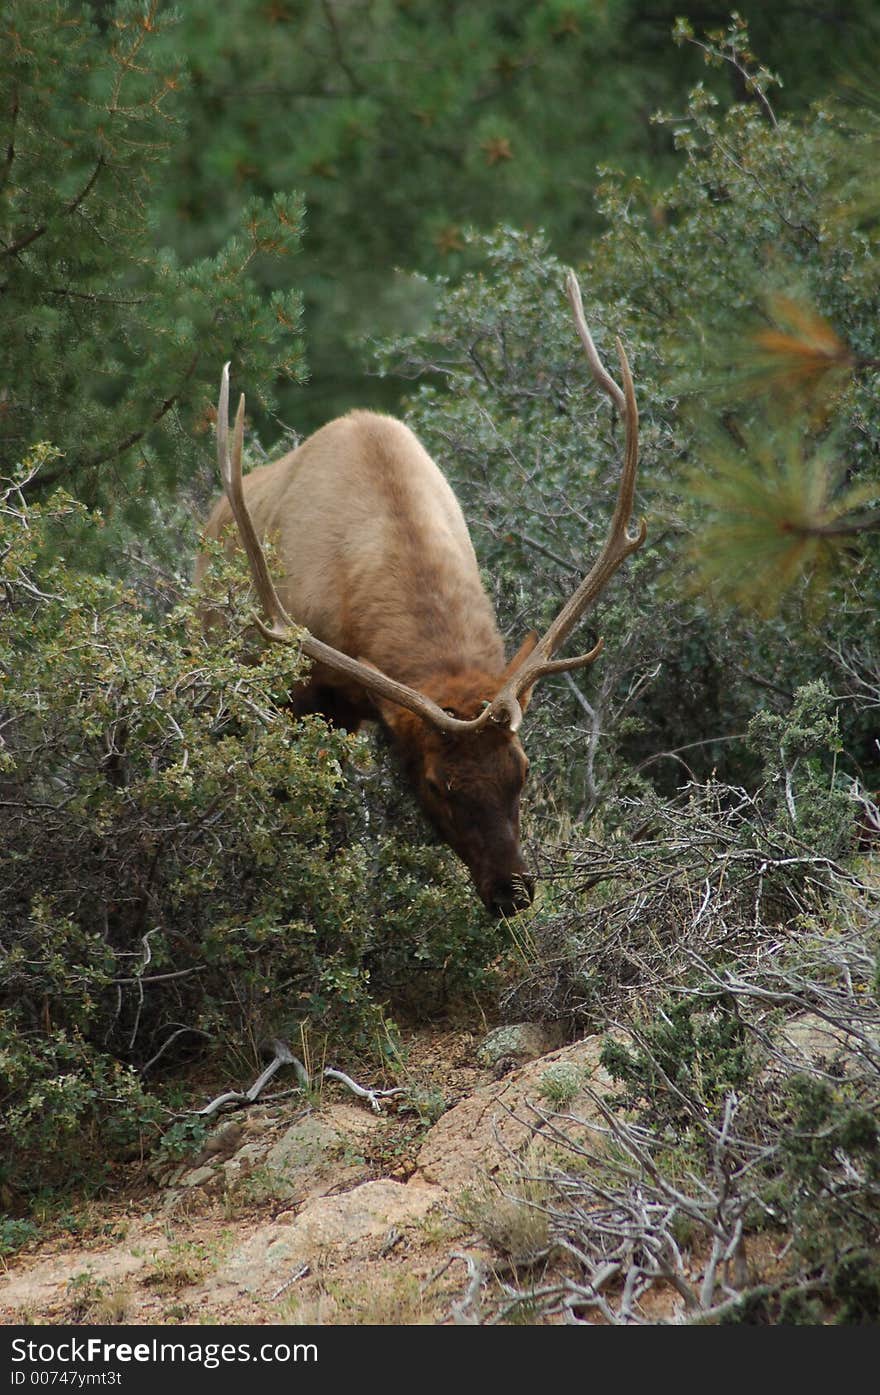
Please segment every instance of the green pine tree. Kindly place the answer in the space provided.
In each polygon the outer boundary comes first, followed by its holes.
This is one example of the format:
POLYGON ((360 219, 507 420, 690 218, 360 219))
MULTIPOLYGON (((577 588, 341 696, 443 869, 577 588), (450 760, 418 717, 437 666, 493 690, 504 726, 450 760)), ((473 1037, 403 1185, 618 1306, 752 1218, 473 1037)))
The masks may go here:
POLYGON ((95 15, 69 0, 12 0, 4 7, 0 85, 0 278, 4 321, 0 347, 0 472, 9 475, 37 441, 49 441, 61 454, 27 481, 26 493, 37 497, 60 485, 91 506, 101 506, 126 529, 144 529, 160 499, 188 479, 208 451, 206 439, 221 363, 230 357, 252 395, 271 407, 273 383, 302 374, 299 295, 292 285, 292 258, 298 247, 304 215, 300 198, 287 191, 236 201, 234 228, 219 251, 186 262, 157 242, 154 202, 175 143, 181 139, 181 66, 163 44, 173 21, 158 0, 125 0, 95 15), (277 285, 270 295, 264 287, 269 267, 277 285))

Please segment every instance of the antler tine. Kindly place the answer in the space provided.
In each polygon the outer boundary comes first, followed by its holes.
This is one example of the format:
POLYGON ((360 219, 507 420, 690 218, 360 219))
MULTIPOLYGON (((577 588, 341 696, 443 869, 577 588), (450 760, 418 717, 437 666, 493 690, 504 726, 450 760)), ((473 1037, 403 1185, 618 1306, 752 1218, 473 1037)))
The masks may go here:
POLYGON ((572 310, 576 328, 584 349, 591 370, 596 381, 611 399, 622 417, 626 412, 626 401, 625 396, 603 365, 597 351, 586 321, 579 282, 572 268, 566 270, 565 290, 572 310))
POLYGON ((602 638, 588 653, 572 658, 555 660, 553 656, 626 558, 642 546, 647 533, 647 526, 643 518, 635 538, 628 533, 628 525, 633 506, 638 459, 638 413, 633 381, 625 351, 619 337, 616 341, 624 387, 622 391, 602 364, 585 319, 580 288, 574 272, 569 268, 566 277, 566 290, 578 332, 594 379, 626 421, 626 439, 624 460, 615 508, 607 536, 598 559, 551 624, 531 653, 511 676, 491 706, 499 713, 515 701, 541 677, 587 666, 597 658, 603 647, 602 638))
MULTIPOLYGON (((256 617, 254 623, 267 641, 296 645, 312 660, 343 674, 362 687, 414 712, 426 721, 450 733, 463 734, 476 731, 489 722, 503 720, 489 706, 476 718, 468 721, 454 718, 425 695, 398 682, 371 665, 359 661, 324 643, 297 626, 286 613, 273 583, 262 547, 245 501, 242 478, 242 457, 245 396, 241 394, 235 420, 231 452, 229 446, 229 361, 222 372, 217 414, 216 438, 218 461, 223 484, 261 606, 269 624, 256 617)), ((515 697, 511 709, 511 726, 516 713, 523 716, 515 697)))
POLYGON ((228 435, 229 391, 230 362, 223 367, 218 405, 216 433, 218 462, 224 488, 248 561, 251 574, 264 614, 270 623, 270 628, 258 622, 258 628, 266 637, 283 639, 293 623, 287 615, 275 589, 265 557, 244 499, 242 476, 242 456, 245 395, 240 395, 233 432, 233 446, 230 454, 228 435))
POLYGON ((628 524, 631 517, 634 501, 639 449, 638 422, 638 411, 633 381, 627 357, 621 340, 616 335, 615 340, 624 386, 626 433, 625 453, 617 502, 611 525, 612 534, 621 536, 633 544, 632 551, 637 550, 645 540, 647 533, 646 519, 641 518, 637 538, 631 538, 628 532, 628 524))

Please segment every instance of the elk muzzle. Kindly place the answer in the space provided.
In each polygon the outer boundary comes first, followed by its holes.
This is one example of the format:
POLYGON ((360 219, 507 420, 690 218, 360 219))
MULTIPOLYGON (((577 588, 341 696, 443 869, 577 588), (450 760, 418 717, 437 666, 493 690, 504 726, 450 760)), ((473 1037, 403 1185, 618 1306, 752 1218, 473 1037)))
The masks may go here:
POLYGON ((528 871, 520 849, 517 820, 511 831, 511 837, 476 839, 467 850, 462 849, 463 859, 468 866, 478 893, 487 911, 495 918, 510 917, 526 909, 532 904, 536 881, 528 871))
POLYGON ((500 878, 481 896, 488 911, 496 918, 513 916, 529 907, 533 902, 535 883, 534 879, 524 869, 507 878, 500 878))

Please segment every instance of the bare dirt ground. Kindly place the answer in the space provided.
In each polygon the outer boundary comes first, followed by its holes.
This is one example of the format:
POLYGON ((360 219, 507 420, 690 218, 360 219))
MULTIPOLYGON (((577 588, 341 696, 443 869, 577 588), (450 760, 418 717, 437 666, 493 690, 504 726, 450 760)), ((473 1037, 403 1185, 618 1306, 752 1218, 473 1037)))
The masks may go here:
MULTIPOLYGON (((161 1177, 144 1162, 118 1169, 106 1197, 83 1204, 73 1215, 76 1229, 50 1222, 47 1236, 0 1264, 0 1320, 5 1323, 131 1322, 153 1324, 193 1323, 356 1322, 384 1324, 445 1322, 465 1287, 467 1261, 450 1257, 461 1247, 478 1254, 479 1242, 455 1216, 455 1194, 480 1171, 473 1158, 457 1165, 463 1139, 452 1134, 447 1155, 435 1146, 427 1173, 418 1160, 433 1131, 412 1109, 401 1110, 392 1100, 378 1116, 339 1085, 327 1086, 317 1104, 305 1106, 295 1097, 278 1105, 253 1108, 234 1155, 196 1170, 197 1184, 181 1185, 181 1176, 161 1177)), ((482 1031, 456 1027, 437 1027, 415 1033, 405 1042, 409 1074, 427 1098, 443 1098, 446 1121, 482 1087, 494 1088, 492 1069, 478 1064, 474 1052, 482 1031)))
MULTIPOLYGON (((409 1094, 384 1101, 381 1114, 334 1082, 310 1103, 299 1093, 223 1117, 203 1154, 176 1165, 141 1162, 118 1169, 106 1195, 46 1224, 44 1236, 0 1265, 0 1320, 5 1324, 362 1324, 388 1326, 485 1321, 511 1272, 509 1255, 530 1245, 530 1228, 541 1210, 520 1204, 517 1179, 546 1175, 548 1169, 579 1164, 540 1128, 542 1092, 551 1073, 568 1072, 589 1087, 566 1104, 567 1142, 575 1148, 580 1138, 599 1148, 595 1099, 613 1086, 600 1063, 600 1037, 552 1049, 536 1025, 503 1030, 516 1034, 487 1055, 484 1025, 423 1028, 405 1040, 409 1094), (414 1096, 436 1103, 432 1121, 412 1106, 414 1096)), ((648 1324, 681 1319, 683 1298, 667 1284, 657 1283, 640 1299, 638 1318, 648 1324)), ((773 1243, 760 1237, 750 1250, 750 1267, 766 1276, 777 1264, 773 1243)), ((527 1282, 542 1285, 565 1262, 557 1255, 525 1270, 527 1282)), ((697 1281, 706 1255, 694 1252, 692 1277, 697 1281)))

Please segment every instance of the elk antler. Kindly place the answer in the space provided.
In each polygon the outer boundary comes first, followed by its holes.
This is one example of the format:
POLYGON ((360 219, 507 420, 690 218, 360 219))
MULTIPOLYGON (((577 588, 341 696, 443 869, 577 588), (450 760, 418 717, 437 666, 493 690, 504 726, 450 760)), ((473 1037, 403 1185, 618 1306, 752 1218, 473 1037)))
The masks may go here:
POLYGON ((217 414, 217 451, 223 484, 247 557, 256 591, 268 623, 255 619, 261 634, 271 642, 297 644, 308 657, 342 674, 367 690, 403 706, 442 730, 457 734, 477 731, 491 721, 517 732, 523 716, 519 697, 545 675, 581 668, 595 661, 604 645, 602 639, 586 654, 562 660, 552 657, 625 559, 643 544, 647 529, 643 519, 637 537, 631 537, 626 529, 632 512, 638 456, 638 415, 632 378, 622 344, 615 339, 625 388, 622 392, 602 365, 585 320, 579 286, 573 271, 567 271, 566 288, 576 326, 595 380, 626 419, 626 441, 624 463, 613 520, 599 558, 534 648, 479 716, 469 721, 455 718, 421 693, 318 640, 295 625, 285 611, 275 588, 243 494, 241 464, 245 398, 241 395, 235 421, 231 454, 228 441, 229 363, 223 369, 217 414))
POLYGON ((573 270, 566 273, 566 290, 578 332, 594 379, 625 418, 626 434, 624 461, 616 506, 608 534, 598 559, 533 649, 509 678, 492 703, 493 720, 500 720, 494 713, 506 709, 510 714, 510 726, 515 731, 522 716, 519 700, 522 694, 542 677, 587 666, 597 658, 605 643, 601 638, 588 653, 566 659, 556 659, 552 657, 601 592, 620 565, 645 542, 647 531, 645 519, 641 520, 638 535, 630 537, 627 526, 632 513, 638 458, 638 414, 633 383, 627 359, 620 338, 615 339, 624 386, 623 392, 610 376, 600 360, 585 319, 579 285, 573 270))
POLYGON ((245 398, 241 394, 235 420, 231 453, 229 446, 229 366, 229 362, 223 368, 218 405, 216 437, 219 466, 224 488, 248 561, 252 579, 268 624, 255 616, 255 624, 265 639, 272 642, 296 645, 310 658, 346 676, 362 687, 414 712, 425 720, 447 731, 459 733, 477 730, 490 720, 490 708, 471 721, 460 720, 452 716, 423 694, 391 678, 374 667, 357 660, 320 641, 298 627, 285 611, 272 581, 263 551, 245 501, 242 480, 242 453, 245 398))

